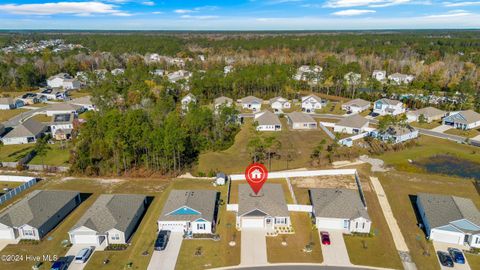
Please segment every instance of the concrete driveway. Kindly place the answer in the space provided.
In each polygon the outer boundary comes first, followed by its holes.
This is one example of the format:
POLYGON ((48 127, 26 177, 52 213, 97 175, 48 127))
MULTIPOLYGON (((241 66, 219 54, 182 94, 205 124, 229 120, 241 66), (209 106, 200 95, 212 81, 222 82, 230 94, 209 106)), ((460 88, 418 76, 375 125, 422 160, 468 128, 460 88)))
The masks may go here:
POLYGON ((162 251, 158 251, 154 250, 149 264, 147 270, 156 270, 160 269, 165 270, 174 270, 183 239, 183 232, 171 232, 167 245, 166 249, 162 251))
POLYGON ((1 240, 0 241, 0 251, 2 251, 7 245, 12 244, 18 244, 19 240, 7 240, 3 239, 1 240))
POLYGON ((262 229, 252 228, 242 229, 241 234, 241 265, 262 265, 268 263, 267 257, 266 238, 266 231, 262 229))
MULTIPOLYGON (((65 256, 66 257, 73 256, 73 260, 74 260, 74 258, 82 248, 92 247, 92 245, 84 244, 74 244, 67 252, 65 256)), ((70 270, 81 270, 85 267, 95 251, 97 250, 97 247, 93 247, 94 249, 88 260, 84 263, 76 263, 73 261, 72 262, 68 268, 70 270)))
POLYGON ((453 126, 447 125, 441 125, 437 127, 436 127, 430 130, 433 131, 442 133, 448 130, 453 128, 453 126))
POLYGON ((345 243, 343 237, 342 231, 336 230, 318 229, 319 237, 321 239, 320 231, 327 231, 330 236, 331 245, 325 245, 321 244, 322 252, 324 260, 324 265, 345 266, 349 266, 353 265, 350 262, 349 257, 345 243))
POLYGON ((471 269, 465 256, 465 264, 458 264, 454 263, 454 267, 452 268, 442 266, 436 253, 437 251, 441 251, 448 252, 448 248, 450 247, 455 248, 462 250, 463 246, 454 245, 440 242, 433 241, 433 245, 435 250, 435 255, 437 258, 440 268, 443 269, 447 270, 448 269, 465 270, 469 270, 471 269))

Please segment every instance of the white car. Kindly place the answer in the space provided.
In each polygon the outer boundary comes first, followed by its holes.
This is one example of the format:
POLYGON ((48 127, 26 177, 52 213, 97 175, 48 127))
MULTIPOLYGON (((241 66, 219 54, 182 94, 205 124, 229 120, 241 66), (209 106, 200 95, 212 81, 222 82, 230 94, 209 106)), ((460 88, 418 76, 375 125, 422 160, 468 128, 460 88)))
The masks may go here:
POLYGON ((93 248, 91 247, 87 247, 89 248, 84 248, 79 251, 75 257, 75 263, 85 263, 88 259, 92 253, 93 252, 93 248))

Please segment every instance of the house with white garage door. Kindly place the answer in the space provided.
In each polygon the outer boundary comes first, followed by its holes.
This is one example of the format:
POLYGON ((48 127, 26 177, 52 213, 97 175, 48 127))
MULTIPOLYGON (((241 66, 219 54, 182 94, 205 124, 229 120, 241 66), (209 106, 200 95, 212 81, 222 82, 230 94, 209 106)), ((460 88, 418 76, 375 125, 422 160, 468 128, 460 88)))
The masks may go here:
POLYGON ((176 232, 183 232, 188 236, 195 234, 210 234, 214 232, 215 228, 217 213, 217 204, 219 196, 218 192, 214 190, 172 190, 169 195, 162 212, 158 220, 158 229, 176 232))
POLYGON ((291 227, 291 222, 282 186, 279 184, 264 184, 258 194, 254 193, 248 184, 240 184, 238 194, 239 201, 236 222, 237 229, 253 228, 264 229, 268 231, 273 231, 277 228, 282 227, 291 227))
POLYGON ((417 195, 416 205, 427 237, 430 240, 452 244, 461 245, 468 247, 480 248, 480 213, 473 201, 467 198, 447 195, 421 193, 417 195))
POLYGON ((108 245, 113 244, 126 244, 133 234, 141 220, 146 209, 147 197, 143 195, 125 194, 102 194, 97 199, 72 229, 68 232, 71 244, 86 244, 99 246, 104 244, 108 245))
POLYGON ((68 214, 74 210, 81 202, 80 193, 75 191, 35 190, 18 202, 9 207, 0 214, 0 239, 11 239, 9 240, 19 239, 40 240, 66 218, 68 214))
POLYGON ((361 196, 360 190, 356 189, 336 188, 319 188, 309 190, 311 202, 313 207, 312 215, 315 219, 316 227, 321 230, 328 229, 341 230, 345 233, 369 233, 371 226, 371 220, 367 211, 367 208, 361 196))

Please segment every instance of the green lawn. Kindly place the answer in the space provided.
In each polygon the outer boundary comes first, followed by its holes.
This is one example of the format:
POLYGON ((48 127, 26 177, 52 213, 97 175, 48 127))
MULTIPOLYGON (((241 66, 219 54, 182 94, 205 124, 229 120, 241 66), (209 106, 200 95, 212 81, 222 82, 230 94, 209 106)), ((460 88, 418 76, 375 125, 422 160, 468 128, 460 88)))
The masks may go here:
POLYGON ((0 117, 0 122, 3 122, 9 120, 9 119, 22 113, 28 111, 28 109, 15 109, 11 110, 1 110, 0 117))
POLYGON ((6 145, 0 146, 0 161, 7 162, 15 162, 22 158, 26 155, 33 149, 34 145, 35 144, 20 144, 18 145, 6 145))
POLYGON ((65 142, 66 146, 62 146, 60 142, 56 142, 58 143, 48 145, 50 148, 44 157, 37 155, 28 163, 31 164, 39 165, 58 166, 63 166, 68 165, 69 160, 70 156, 70 150, 72 146, 72 142, 65 142))
MULTIPOLYGON (((286 118, 281 118, 283 127, 281 132, 260 132, 261 136, 275 136, 281 143, 281 148, 279 153, 282 157, 273 159, 272 158, 270 170, 274 171, 297 168, 307 167, 311 167, 310 162, 310 155, 313 149, 322 139, 326 139, 328 143, 332 141, 327 136, 321 129, 306 131, 299 131, 291 130, 287 127, 286 118), (291 156, 287 159, 288 154, 291 156)), ((211 171, 223 171, 227 173, 242 173, 247 166, 251 163, 251 161, 247 147, 249 139, 254 135, 254 131, 252 127, 251 120, 247 120, 238 134, 235 139, 235 143, 228 149, 223 151, 202 153, 199 157, 198 165, 195 170, 197 174, 199 172, 207 173, 211 171)))
POLYGON ((332 114, 343 115, 347 112, 341 109, 341 103, 339 102, 334 102, 336 103, 330 102, 328 102, 326 106, 319 110, 316 110, 316 113, 327 114, 332 114))
POLYGON ((432 121, 434 122, 427 123, 411 122, 410 125, 414 127, 426 129, 432 129, 441 125, 441 121, 432 121))
POLYGON ((452 128, 444 132, 444 133, 454 135, 462 136, 468 138, 472 138, 477 136, 480 135, 480 129, 463 130, 459 129, 452 128))
POLYGON ((50 122, 52 121, 52 117, 50 116, 45 115, 47 114, 38 114, 31 117, 37 121, 47 123, 45 122, 50 122))
POLYGON ((86 96, 88 96, 91 94, 88 91, 84 90, 74 90, 69 92, 69 95, 72 99, 86 96))

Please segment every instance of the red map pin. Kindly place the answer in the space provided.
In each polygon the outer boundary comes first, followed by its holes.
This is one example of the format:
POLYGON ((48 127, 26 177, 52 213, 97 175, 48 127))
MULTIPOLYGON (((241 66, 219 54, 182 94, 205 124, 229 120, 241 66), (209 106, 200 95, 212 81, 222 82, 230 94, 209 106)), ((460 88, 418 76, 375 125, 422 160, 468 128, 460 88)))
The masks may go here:
POLYGON ((268 177, 268 172, 266 168, 263 164, 258 163, 254 163, 247 167, 245 171, 245 177, 250 186, 256 195, 260 191, 263 185, 266 181, 268 177))

